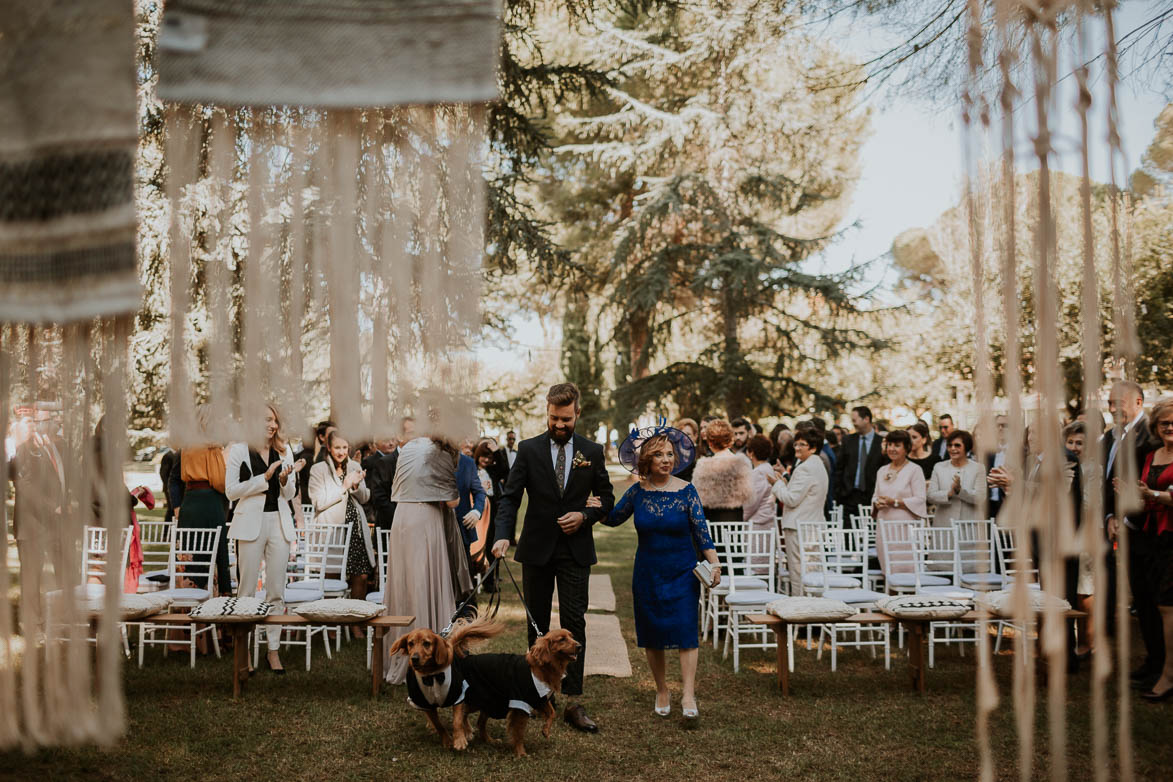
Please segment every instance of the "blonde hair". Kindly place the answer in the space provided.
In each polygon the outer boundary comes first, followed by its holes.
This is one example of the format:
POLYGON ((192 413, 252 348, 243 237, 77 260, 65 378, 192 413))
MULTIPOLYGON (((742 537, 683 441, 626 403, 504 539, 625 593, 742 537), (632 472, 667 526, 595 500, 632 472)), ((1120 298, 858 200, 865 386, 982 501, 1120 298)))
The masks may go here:
POLYGON ((281 414, 274 403, 267 403, 267 408, 272 413, 277 425, 277 430, 274 436, 271 445, 279 451, 285 448, 286 443, 282 435, 283 424, 281 414))

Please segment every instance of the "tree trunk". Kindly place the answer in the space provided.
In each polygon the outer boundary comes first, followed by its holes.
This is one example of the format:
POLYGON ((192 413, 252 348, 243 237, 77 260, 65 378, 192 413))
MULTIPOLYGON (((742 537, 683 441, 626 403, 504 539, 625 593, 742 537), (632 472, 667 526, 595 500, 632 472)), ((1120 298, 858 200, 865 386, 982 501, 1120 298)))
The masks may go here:
POLYGON ((727 284, 722 292, 721 309, 724 348, 721 360, 722 364, 723 384, 725 388, 725 404, 727 416, 730 420, 744 415, 744 395, 741 387, 739 366, 741 361, 738 331, 739 322, 735 294, 727 284))
POLYGON ((635 381, 647 377, 649 373, 650 357, 650 313, 636 311, 630 316, 629 325, 631 366, 631 380, 635 381))

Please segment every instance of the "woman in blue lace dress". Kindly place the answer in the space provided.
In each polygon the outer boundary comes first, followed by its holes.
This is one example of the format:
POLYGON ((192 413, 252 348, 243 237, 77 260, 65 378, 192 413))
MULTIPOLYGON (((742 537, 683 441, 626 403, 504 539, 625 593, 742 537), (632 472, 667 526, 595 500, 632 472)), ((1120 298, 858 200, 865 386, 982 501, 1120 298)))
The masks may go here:
POLYGON ((682 680, 682 708, 685 718, 696 718, 695 677, 698 656, 699 582, 693 573, 698 554, 714 565, 713 586, 720 582, 719 563, 704 517, 699 496, 692 485, 673 475, 691 464, 695 449, 690 439, 674 428, 661 427, 634 433, 620 450, 621 460, 643 477, 640 482, 630 487, 604 523, 616 527, 634 515, 639 542, 635 558, 632 581, 637 644, 644 649, 657 687, 655 713, 666 717, 670 712, 670 698, 666 675, 666 649, 679 649, 682 680))

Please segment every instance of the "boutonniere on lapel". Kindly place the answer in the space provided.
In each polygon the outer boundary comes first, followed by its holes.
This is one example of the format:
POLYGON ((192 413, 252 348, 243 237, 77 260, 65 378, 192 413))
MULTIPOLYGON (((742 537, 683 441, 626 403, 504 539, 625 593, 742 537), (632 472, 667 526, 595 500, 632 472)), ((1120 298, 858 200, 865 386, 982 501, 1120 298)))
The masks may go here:
POLYGON ((576 451, 572 461, 572 469, 575 469, 590 466, 590 460, 586 458, 581 451, 576 451))

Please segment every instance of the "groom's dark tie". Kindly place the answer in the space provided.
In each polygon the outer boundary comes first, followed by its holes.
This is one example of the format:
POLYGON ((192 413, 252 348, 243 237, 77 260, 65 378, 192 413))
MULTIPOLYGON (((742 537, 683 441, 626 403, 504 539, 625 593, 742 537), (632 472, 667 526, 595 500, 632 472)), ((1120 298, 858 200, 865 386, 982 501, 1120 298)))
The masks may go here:
POLYGON ((555 467, 558 495, 562 496, 564 490, 564 486, 566 470, 566 458, 564 445, 558 445, 558 454, 555 467))

